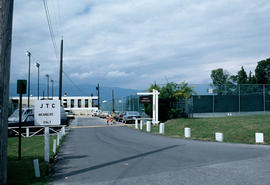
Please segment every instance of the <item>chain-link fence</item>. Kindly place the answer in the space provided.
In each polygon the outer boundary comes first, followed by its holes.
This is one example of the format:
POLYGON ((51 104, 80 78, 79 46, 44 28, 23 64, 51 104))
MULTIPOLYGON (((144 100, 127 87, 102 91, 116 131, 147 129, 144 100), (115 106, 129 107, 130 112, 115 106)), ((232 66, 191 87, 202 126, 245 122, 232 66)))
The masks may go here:
MULTIPOLYGON (((162 115, 162 112, 166 112, 170 114, 174 117, 192 117, 194 113, 212 113, 245 112, 270 111, 270 85, 247 84, 241 85, 229 84, 231 85, 223 85, 211 86, 208 84, 203 84, 195 85, 191 85, 197 94, 193 94, 190 99, 186 100, 181 99, 176 101, 172 103, 166 99, 159 97, 159 105, 160 117, 164 119, 164 120, 171 119, 170 116, 162 115), (171 111, 176 111, 175 114, 171 111)), ((112 111, 113 109, 120 112, 131 111, 138 111, 142 115, 146 115, 146 111, 151 118, 151 112, 152 106, 146 106, 139 101, 139 96, 135 95, 124 97, 119 99, 103 101, 101 105, 101 110, 106 111, 112 111)), ((160 85, 159 87, 164 87, 164 85, 160 85)))
POLYGON ((192 98, 193 113, 199 113, 222 112, 242 112, 265 111, 270 111, 270 85, 245 84, 243 85, 223 85, 215 86, 212 88, 207 89, 208 95, 204 95, 194 96, 192 98))
POLYGON ((100 107, 102 111, 113 111, 113 109, 116 111, 122 112, 129 111, 133 111, 144 112, 144 108, 143 104, 141 104, 139 100, 139 96, 135 95, 131 95, 122 98, 118 98, 113 100, 105 100, 101 102, 101 107, 100 107))

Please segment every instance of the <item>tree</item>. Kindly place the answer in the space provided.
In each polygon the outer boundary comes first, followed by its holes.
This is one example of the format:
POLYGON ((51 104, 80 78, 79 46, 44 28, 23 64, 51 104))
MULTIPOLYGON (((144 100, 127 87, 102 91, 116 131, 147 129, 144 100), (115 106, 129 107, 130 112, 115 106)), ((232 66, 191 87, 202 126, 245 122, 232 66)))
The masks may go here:
MULTIPOLYGON (((158 90, 160 92, 159 99, 159 117, 161 121, 166 121, 166 120, 175 118, 180 117, 184 110, 184 109, 178 106, 179 101, 185 101, 190 98, 192 95, 197 93, 193 90, 193 87, 191 87, 185 82, 178 84, 171 82, 164 85, 166 86, 161 87, 152 84, 148 90, 150 93, 154 89, 158 90)), ((145 112, 149 115, 151 115, 152 111, 152 104, 147 104, 145 105, 144 106, 145 112)))
POLYGON ((257 84, 270 84, 270 58, 268 58, 268 59, 260 61, 258 63, 255 70, 255 75, 257 84))
POLYGON ((246 72, 243 67, 242 65, 240 72, 239 70, 236 76, 237 76, 237 82, 236 80, 237 84, 246 84, 247 82, 247 78, 248 80, 246 72))
POLYGON ((251 71, 250 70, 247 82, 249 84, 256 84, 256 79, 254 75, 253 76, 251 71))
POLYGON ((212 82, 211 86, 215 88, 214 91, 216 93, 219 95, 221 95, 232 94, 235 90, 235 86, 232 82, 231 80, 232 80, 228 72, 225 71, 221 68, 216 69, 211 71, 211 76, 212 82))

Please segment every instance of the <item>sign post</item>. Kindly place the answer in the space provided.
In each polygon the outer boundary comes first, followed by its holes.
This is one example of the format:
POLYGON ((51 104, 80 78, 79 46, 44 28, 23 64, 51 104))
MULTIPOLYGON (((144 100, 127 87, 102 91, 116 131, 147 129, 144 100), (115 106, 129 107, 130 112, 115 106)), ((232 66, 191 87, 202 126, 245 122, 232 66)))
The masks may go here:
MULTIPOLYGON (((153 118, 152 123, 155 125, 159 123, 158 118, 158 95, 160 94, 157 90, 153 89, 153 92, 147 92, 137 93, 137 95, 149 95, 147 96, 151 95, 153 96, 153 100, 152 101, 153 105, 152 110, 153 108, 152 116, 153 118)), ((140 101, 142 99, 144 99, 140 97, 140 101)))
POLYGON ((18 154, 18 160, 21 160, 21 128, 22 122, 21 124, 22 120, 21 121, 22 117, 22 94, 26 94, 27 81, 25 80, 17 80, 17 93, 20 94, 20 98, 19 111, 19 133, 18 154))

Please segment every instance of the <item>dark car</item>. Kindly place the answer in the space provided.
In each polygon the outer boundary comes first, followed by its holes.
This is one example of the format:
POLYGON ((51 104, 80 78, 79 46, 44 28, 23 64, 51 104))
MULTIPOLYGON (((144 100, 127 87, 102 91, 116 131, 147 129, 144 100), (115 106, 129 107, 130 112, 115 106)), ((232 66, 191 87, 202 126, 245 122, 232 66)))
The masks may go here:
POLYGON ((123 121, 124 112, 118 112, 116 117, 116 121, 121 122, 123 121))
MULTIPOLYGON (((22 122, 21 126, 34 126, 34 114, 28 114, 23 120, 22 118, 22 122)), ((8 127, 18 127, 19 125, 19 121, 9 121, 8 123, 8 127)))
MULTIPOLYGON (((23 127, 24 126, 33 126, 34 124, 34 112, 33 108, 22 108, 22 115, 21 119, 23 127)), ((11 115, 8 119, 8 126, 10 127, 14 127, 18 126, 19 120, 19 109, 16 109, 11 115)))

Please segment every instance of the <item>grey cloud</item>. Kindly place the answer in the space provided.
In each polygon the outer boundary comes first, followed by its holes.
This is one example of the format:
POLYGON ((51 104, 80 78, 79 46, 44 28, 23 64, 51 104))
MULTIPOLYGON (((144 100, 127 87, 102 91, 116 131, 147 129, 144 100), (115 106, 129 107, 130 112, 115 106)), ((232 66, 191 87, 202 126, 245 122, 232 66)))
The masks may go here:
MULTIPOLYGON (((214 67, 221 66, 225 67, 233 63, 232 72, 236 72, 243 65, 247 65, 249 70, 253 70, 257 61, 269 57, 270 37, 268 33, 270 26, 268 19, 270 15, 270 5, 268 1, 262 0, 221 0, 217 1, 207 0, 197 0, 193 1, 183 0, 147 0, 135 1, 117 0, 113 1, 107 0, 80 0, 80 4, 74 0, 69 0, 61 3, 62 26, 65 42, 65 71, 69 74, 76 74, 71 77, 77 82, 94 84, 98 81, 108 85, 123 87, 144 88, 155 81, 164 83, 166 78, 177 82, 184 81, 195 83, 210 83, 209 73, 214 67), (108 78, 108 74, 113 75, 118 78, 108 78), (83 73, 84 79, 78 75, 83 73)), ((12 78, 13 81, 27 73, 26 58, 23 53, 27 48, 31 48, 36 59, 41 61, 44 70, 57 78, 58 70, 58 62, 55 58, 53 52, 43 8, 41 3, 33 0, 26 1, 18 0, 15 10, 14 23, 12 78)), ((59 34, 57 41, 61 40, 59 34)))

